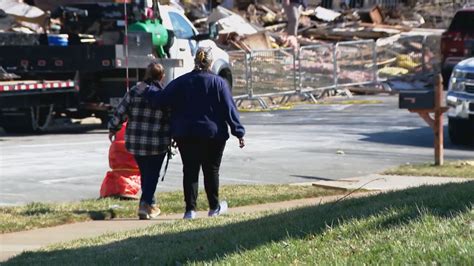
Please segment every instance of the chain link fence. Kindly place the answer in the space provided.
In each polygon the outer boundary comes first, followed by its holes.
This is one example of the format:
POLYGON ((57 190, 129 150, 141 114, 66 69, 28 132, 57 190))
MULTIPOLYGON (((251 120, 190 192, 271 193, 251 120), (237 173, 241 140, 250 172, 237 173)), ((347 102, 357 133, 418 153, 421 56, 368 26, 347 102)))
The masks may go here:
POLYGON ((376 67, 377 58, 375 44, 374 40, 363 40, 361 41, 356 41, 340 42, 335 45, 336 58, 335 63, 337 72, 336 73, 335 87, 337 88, 351 86, 371 84, 377 82, 376 67))
POLYGON ((425 37, 423 44, 423 58, 422 62, 423 66, 423 72, 428 73, 437 73, 441 72, 441 63, 442 59, 441 51, 440 47, 441 47, 441 35, 429 35, 425 37))
POLYGON ((250 79, 251 83, 251 91, 253 96, 261 96, 285 93, 296 90, 296 56, 293 49, 289 48, 290 49, 278 49, 268 50, 252 51, 250 59, 250 70, 252 74, 250 79))
POLYGON ((432 76, 441 71, 441 53, 440 49, 441 37, 439 34, 431 34, 423 36, 400 36, 385 44, 381 43, 377 44, 377 69, 378 79, 382 81, 387 81, 393 84, 398 84, 399 88, 394 87, 393 89, 397 90, 401 89, 418 88, 431 84, 432 76))
POLYGON ((232 83, 232 91, 234 98, 238 98, 247 97, 249 92, 250 72, 249 57, 250 55, 244 51, 232 51, 228 52, 229 56, 229 61, 232 68, 232 75, 233 79, 232 83))
POLYGON ((404 36, 397 39, 384 45, 377 45, 377 52, 378 74, 380 79, 390 79, 394 77, 398 77, 418 73, 422 71, 423 40, 424 36, 404 36))
POLYGON ((334 45, 313 45, 311 46, 301 47, 299 51, 298 63, 299 69, 298 75, 299 87, 302 91, 313 90, 317 88, 334 88, 336 77, 336 68, 334 52, 334 45))
POLYGON ((263 108, 268 108, 264 98, 273 98, 279 96, 286 100, 293 95, 302 96, 313 100, 324 95, 335 95, 342 91, 349 95, 348 87, 375 86, 382 82, 398 79, 416 80, 423 76, 427 76, 440 72, 440 35, 435 34, 429 35, 423 36, 418 35, 397 36, 381 41, 366 40, 342 42, 331 44, 315 45, 302 47, 298 50, 290 49, 277 49, 253 51, 249 53, 241 51, 230 52, 230 61, 233 68, 233 95, 239 105, 243 100, 258 101, 263 108))

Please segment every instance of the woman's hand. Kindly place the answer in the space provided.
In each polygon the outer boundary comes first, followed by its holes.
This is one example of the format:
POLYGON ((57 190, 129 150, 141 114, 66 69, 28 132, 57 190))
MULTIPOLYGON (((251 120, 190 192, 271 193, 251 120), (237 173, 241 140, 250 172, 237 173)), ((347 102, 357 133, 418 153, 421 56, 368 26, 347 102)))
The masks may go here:
POLYGON ((239 146, 240 148, 244 148, 245 146, 245 142, 243 138, 239 138, 239 146))
POLYGON ((177 142, 175 141, 177 140, 172 139, 171 142, 171 147, 173 148, 177 148, 178 146, 177 142))
POLYGON ((111 143, 115 140, 115 138, 116 132, 109 132, 108 137, 111 143))

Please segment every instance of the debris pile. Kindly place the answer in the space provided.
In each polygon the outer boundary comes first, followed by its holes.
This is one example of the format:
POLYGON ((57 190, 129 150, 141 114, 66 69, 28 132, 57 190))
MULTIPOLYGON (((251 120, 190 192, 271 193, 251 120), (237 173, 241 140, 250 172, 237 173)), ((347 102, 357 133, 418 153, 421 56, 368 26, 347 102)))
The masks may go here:
MULTIPOLYGON (((231 11, 219 5, 211 12, 206 11, 204 4, 192 3, 185 3, 185 10, 193 10, 187 14, 197 27, 203 29, 210 23, 217 23, 220 30, 219 43, 224 48, 231 50, 235 49, 244 50, 250 49, 254 46, 259 49, 293 47, 301 45, 321 44, 319 43, 369 39, 376 40, 390 37, 411 31, 415 28, 423 27, 426 23, 426 19, 421 15, 423 8, 429 9, 428 6, 417 6, 418 13, 409 7, 396 6, 395 8, 385 9, 377 5, 369 8, 333 10, 318 6, 309 8, 301 13, 297 39, 287 36, 285 32, 287 21, 281 5, 275 1, 258 1, 260 4, 250 1, 235 1, 239 3, 231 11), (197 18, 195 14, 201 11, 201 16, 197 18), (262 42, 262 38, 268 39, 262 42), (250 40, 246 40, 250 36, 250 40), (256 41, 257 45, 253 45, 256 41)), ((432 12, 425 12, 427 17, 432 18, 432 12)), ((436 26, 445 27, 438 23, 436 26)))
MULTIPOLYGON (((403 88, 411 86, 422 87, 430 85, 432 73, 440 63, 439 44, 441 34, 445 25, 441 23, 426 23, 432 21, 442 4, 435 9, 429 5, 407 1, 409 6, 396 5, 389 8, 383 8, 378 5, 356 9, 329 9, 319 6, 307 8, 300 16, 298 32, 298 36, 289 36, 285 33, 287 24, 286 17, 281 4, 270 1, 239 1, 231 11, 221 6, 217 6, 208 16, 194 20, 196 26, 202 27, 211 23, 217 24, 219 31, 219 35, 216 41, 221 47, 227 50, 238 50, 246 52, 279 48, 297 48, 303 46, 318 44, 332 44, 343 41, 375 40, 376 67, 372 60, 373 48, 368 46, 352 52, 360 54, 360 58, 348 64, 346 69, 337 69, 338 77, 341 81, 348 80, 370 80, 369 76, 374 74, 366 70, 376 68, 379 79, 386 80, 394 87, 403 88), (354 70, 352 66, 357 65, 364 65, 364 68, 354 70), (440 30, 425 28, 426 27, 440 27, 440 30)), ((319 70, 327 68, 328 74, 334 70, 332 61, 318 63, 312 62, 304 62, 301 64, 316 63, 319 70)), ((337 54, 337 59, 340 65, 345 65, 343 56, 337 54)), ((455 12, 454 8, 450 13, 452 17, 455 12)), ((349 47, 344 49, 355 50, 349 47)))
POLYGON ((15 0, 2 0, 0 3, 0 32, 11 32, 34 33, 40 33, 44 32, 44 28, 48 21, 49 17, 47 13, 40 9, 36 7, 26 4, 21 1, 15 0))
MULTIPOLYGON (((456 1, 433 0, 429 1, 406 1, 405 5, 399 4, 388 6, 366 6, 359 8, 350 8, 346 7, 330 9, 319 6, 310 6, 302 12, 299 21, 298 36, 290 36, 286 35, 287 19, 279 0, 262 0, 258 1, 246 0, 237 1, 227 0, 215 1, 199 0, 195 1, 185 0, 171 0, 169 3, 180 8, 201 32, 207 32, 210 25, 217 25, 219 32, 215 42, 227 51, 238 50, 246 52, 279 48, 296 48, 309 45, 334 43, 343 41, 374 40, 376 44, 377 61, 375 66, 369 57, 374 52, 372 48, 366 47, 357 52, 366 59, 355 61, 364 65, 366 69, 376 68, 378 77, 389 80, 402 77, 404 82, 410 82, 414 79, 420 80, 420 74, 433 73, 433 67, 439 65, 439 40, 442 30, 434 30, 425 28, 445 28, 459 6, 456 1)), ((59 5, 74 2, 73 0, 65 0, 55 1, 51 0, 33 1, 38 7, 26 5, 20 0, 1 0, 0 5, 0 31, 39 33, 44 32, 46 21, 50 24, 50 31, 54 31, 53 25, 65 26, 51 19, 51 10, 56 9, 59 5)), ((366 81, 368 74, 361 69, 349 72, 352 79, 357 76, 366 81)), ((99 26, 94 23, 91 28, 81 28, 81 33, 94 34, 93 28, 99 26)), ((335 70, 330 67, 331 62, 320 62, 319 69, 335 70)), ((344 79, 345 70, 341 69, 339 78, 344 79)), ((348 61, 337 55, 337 60, 348 61)), ((5 40, 0 39, 0 45, 5 44, 5 40)), ((104 34, 104 44, 108 40, 104 34)), ((28 38, 24 42, 32 42, 28 38)), ((431 80, 428 76, 425 80, 431 80)), ((102 2, 107 0, 96 0, 102 2)))

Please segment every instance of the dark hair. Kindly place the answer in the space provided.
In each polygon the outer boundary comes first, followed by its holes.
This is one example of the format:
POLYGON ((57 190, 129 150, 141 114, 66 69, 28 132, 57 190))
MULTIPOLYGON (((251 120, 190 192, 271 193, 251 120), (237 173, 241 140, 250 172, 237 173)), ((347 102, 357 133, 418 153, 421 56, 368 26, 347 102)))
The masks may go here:
POLYGON ((164 68, 161 64, 154 62, 152 62, 147 66, 144 78, 147 81, 161 81, 164 75, 164 68))

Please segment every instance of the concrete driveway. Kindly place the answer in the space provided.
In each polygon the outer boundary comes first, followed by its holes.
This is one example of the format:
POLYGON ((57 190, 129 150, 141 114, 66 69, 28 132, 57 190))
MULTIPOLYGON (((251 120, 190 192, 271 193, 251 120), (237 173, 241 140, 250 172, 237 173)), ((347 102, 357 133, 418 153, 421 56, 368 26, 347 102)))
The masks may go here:
MULTIPOLYGON (((396 96, 373 96, 365 98, 380 100, 384 103, 364 105, 302 105, 288 111, 241 113, 242 120, 247 130, 245 149, 239 149, 237 139, 231 138, 227 143, 221 171, 221 184, 243 184, 308 182, 325 179, 340 179, 365 175, 380 172, 387 168, 406 163, 429 162, 433 160, 433 135, 431 130, 417 115, 398 109, 398 100, 396 96)), ((107 131, 94 126, 75 125, 53 129, 50 133, 40 135, 18 136, 0 135, 0 205, 20 204, 33 201, 67 201, 98 197, 101 183, 108 168, 108 148, 107 131)), ((181 163, 178 155, 171 161, 168 173, 164 182, 159 184, 158 192, 181 189, 181 163)), ((449 160, 474 158, 474 147, 453 146, 449 142, 446 131, 445 150, 445 159, 449 160)))

